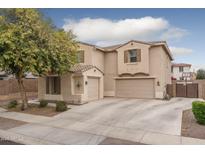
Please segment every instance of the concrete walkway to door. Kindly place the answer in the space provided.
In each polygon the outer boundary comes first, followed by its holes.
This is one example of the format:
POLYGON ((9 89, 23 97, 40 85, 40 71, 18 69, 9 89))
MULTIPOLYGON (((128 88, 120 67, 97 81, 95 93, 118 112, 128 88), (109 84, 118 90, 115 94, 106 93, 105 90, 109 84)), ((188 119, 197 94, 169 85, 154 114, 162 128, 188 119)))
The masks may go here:
POLYGON ((108 98, 104 99, 79 106, 75 106, 70 110, 51 118, 47 118, 41 119, 41 117, 35 118, 33 122, 28 117, 23 119, 23 116, 10 116, 9 112, 5 113, 4 111, 0 112, 0 117, 3 116, 9 118, 21 117, 22 119, 16 119, 28 122, 30 123, 28 124, 10 129, 7 132, 14 134, 23 135, 27 137, 38 139, 42 142, 39 143, 43 145, 43 141, 55 144, 99 144, 108 137, 121 139, 148 144, 205 144, 205 140, 194 139, 180 136, 181 128, 182 111, 191 107, 191 102, 196 99, 182 98, 174 98, 169 101, 145 99, 130 99, 108 98))

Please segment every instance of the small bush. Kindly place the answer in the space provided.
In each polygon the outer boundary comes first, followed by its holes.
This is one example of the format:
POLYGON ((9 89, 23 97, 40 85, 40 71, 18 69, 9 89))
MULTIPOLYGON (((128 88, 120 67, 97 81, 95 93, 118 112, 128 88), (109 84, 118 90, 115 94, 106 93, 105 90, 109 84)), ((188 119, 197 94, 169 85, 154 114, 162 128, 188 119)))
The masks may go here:
POLYGON ((56 102, 56 111, 58 112, 62 112, 67 110, 67 106, 66 102, 60 101, 58 102, 56 102))
POLYGON ((8 105, 8 108, 12 109, 10 108, 15 108, 18 104, 19 103, 15 100, 11 101, 10 101, 8 105))
POLYGON ((48 105, 48 101, 44 100, 41 100, 39 106, 41 108, 46 107, 48 105))
POLYGON ((195 118, 199 124, 201 124, 205 125, 205 102, 199 101, 196 101, 192 102, 192 111, 195 117, 195 118))

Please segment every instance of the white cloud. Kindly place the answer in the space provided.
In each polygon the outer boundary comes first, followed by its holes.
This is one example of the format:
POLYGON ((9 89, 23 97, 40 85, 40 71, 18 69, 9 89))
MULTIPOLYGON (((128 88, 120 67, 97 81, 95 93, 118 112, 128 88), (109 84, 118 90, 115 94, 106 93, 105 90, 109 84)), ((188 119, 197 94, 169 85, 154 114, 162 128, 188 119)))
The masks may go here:
POLYGON ((173 28, 166 19, 162 18, 157 18, 151 17, 147 16, 149 17, 137 18, 117 20, 113 20, 102 18, 94 18, 96 19, 89 18, 83 18, 79 20, 65 20, 65 25, 64 23, 63 28, 67 31, 72 30, 79 40, 82 41, 88 42, 103 46, 110 45, 118 43, 121 43, 132 39, 149 41, 154 40, 159 40, 163 38, 170 39, 182 38, 185 33, 187 31, 179 28, 173 28))
POLYGON ((182 38, 183 37, 188 34, 188 31, 184 29, 174 27, 172 28, 171 28, 166 31, 161 35, 161 39, 166 40, 173 39, 177 39, 178 40, 182 38))
POLYGON ((170 49, 173 55, 176 56, 182 56, 187 55, 193 53, 193 50, 188 48, 178 47, 170 47, 170 49))

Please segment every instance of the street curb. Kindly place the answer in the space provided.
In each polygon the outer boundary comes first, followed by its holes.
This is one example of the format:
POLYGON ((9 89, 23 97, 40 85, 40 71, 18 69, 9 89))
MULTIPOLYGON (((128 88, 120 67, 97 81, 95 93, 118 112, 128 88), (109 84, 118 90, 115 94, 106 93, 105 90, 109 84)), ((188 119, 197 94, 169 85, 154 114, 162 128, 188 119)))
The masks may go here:
POLYGON ((18 134, 11 132, 3 130, 0 130, 0 138, 10 141, 11 141, 22 144, 29 145, 56 145, 56 143, 51 142, 40 139, 38 139, 30 137, 24 135, 18 134))

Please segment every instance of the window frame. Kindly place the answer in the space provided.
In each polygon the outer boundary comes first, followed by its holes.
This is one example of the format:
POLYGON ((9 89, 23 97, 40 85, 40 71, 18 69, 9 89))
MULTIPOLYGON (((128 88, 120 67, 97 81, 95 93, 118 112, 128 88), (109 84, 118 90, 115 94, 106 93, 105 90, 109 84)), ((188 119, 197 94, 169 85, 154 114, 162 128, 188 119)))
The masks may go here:
POLYGON ((46 94, 49 95, 60 95, 61 93, 61 77, 59 76, 47 76, 46 79, 46 94))
POLYGON ((76 59, 77 59, 77 63, 84 63, 85 62, 85 51, 84 50, 79 50, 77 51, 76 59), (81 57, 82 56, 82 57, 81 57), (83 60, 82 59, 83 59, 83 60), (82 60, 82 61, 81 61, 82 60))
POLYGON ((128 50, 128 57, 129 59, 128 58, 129 63, 136 63, 137 61, 137 50, 135 49, 131 50, 128 50), (132 61, 133 59, 134 57, 134 61, 132 61))
POLYGON ((179 72, 184 72, 184 67, 183 66, 179 66, 179 72))
POLYGON ((127 49, 129 50, 125 50, 124 53, 124 63, 129 64, 135 64, 141 62, 141 49, 127 49), (131 56, 131 52, 132 52, 135 51, 135 56, 131 56), (136 60, 137 61, 133 61, 130 59, 135 58, 136 60))

